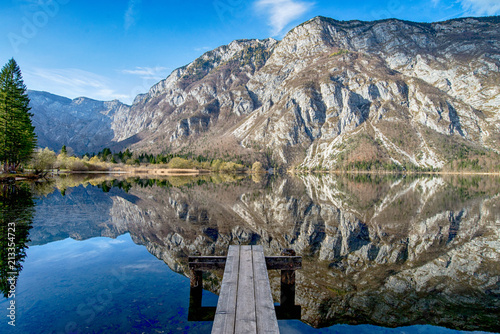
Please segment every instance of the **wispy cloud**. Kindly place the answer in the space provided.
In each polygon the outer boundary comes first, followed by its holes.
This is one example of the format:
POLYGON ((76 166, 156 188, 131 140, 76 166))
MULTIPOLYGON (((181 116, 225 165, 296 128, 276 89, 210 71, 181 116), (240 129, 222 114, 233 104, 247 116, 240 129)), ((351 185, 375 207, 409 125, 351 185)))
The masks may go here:
POLYGON ((142 1, 143 0, 129 0, 127 8, 124 15, 124 26, 125 30, 127 30, 135 24, 139 12, 138 8, 142 1))
POLYGON ((273 36, 279 35, 287 25, 294 20, 299 18, 311 8, 313 4, 312 2, 293 0, 257 0, 255 4, 257 11, 261 13, 265 13, 269 18, 268 25, 271 27, 273 36))
POLYGON ((211 49, 211 48, 207 46, 202 46, 204 47, 198 47, 194 48, 194 51, 198 52, 203 51, 207 51, 211 49))
POLYGON ((465 11, 465 15, 495 15, 500 14, 500 2, 497 0, 459 0, 462 6, 465 11))
POLYGON ((112 239, 108 241, 108 243, 113 245, 118 244, 122 244, 126 242, 125 240, 116 239, 112 239))
POLYGON ((117 93, 114 89, 110 88, 110 83, 109 79, 103 76, 83 70, 71 68, 67 69, 58 69, 37 68, 24 71, 23 75, 27 84, 28 88, 36 90, 44 90, 56 94, 71 98, 83 96, 101 100, 111 100, 116 99, 125 100, 129 100, 131 96, 117 93))
POLYGON ((162 67, 156 66, 158 67, 136 67, 135 69, 131 70, 126 69, 121 71, 121 73, 126 74, 135 75, 147 80, 160 80, 165 78, 167 73, 165 72, 169 69, 166 67, 162 67))

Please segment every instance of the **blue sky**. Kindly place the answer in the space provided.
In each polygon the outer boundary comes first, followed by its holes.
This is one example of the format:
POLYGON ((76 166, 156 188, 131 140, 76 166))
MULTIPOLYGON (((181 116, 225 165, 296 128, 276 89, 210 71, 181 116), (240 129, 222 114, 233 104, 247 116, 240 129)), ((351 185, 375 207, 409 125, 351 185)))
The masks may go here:
POLYGON ((101 100, 118 99, 129 104, 137 94, 146 92, 154 84, 169 75, 171 71, 192 61, 205 52, 236 39, 264 38, 273 37, 279 40, 294 26, 318 15, 344 20, 358 19, 367 21, 389 18, 395 18, 423 22, 432 22, 467 16, 500 15, 500 0, 350 0, 251 0, 126 0, 114 1, 92 0, 0 0, 0 62, 2 67, 12 56, 17 61, 22 70, 25 83, 29 89, 42 90, 71 98, 83 96, 101 100))

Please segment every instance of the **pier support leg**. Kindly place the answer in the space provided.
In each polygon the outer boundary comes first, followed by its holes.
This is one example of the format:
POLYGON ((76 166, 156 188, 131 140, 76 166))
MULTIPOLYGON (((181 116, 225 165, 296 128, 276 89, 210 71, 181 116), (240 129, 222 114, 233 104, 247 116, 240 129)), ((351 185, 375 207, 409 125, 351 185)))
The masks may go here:
MULTIPOLYGON (((296 283, 295 274, 295 270, 286 270, 281 269, 281 284, 280 301, 280 305, 275 307, 276 313, 278 319, 301 319, 301 305, 295 305, 295 281, 296 283)), ((293 249, 284 249, 281 254, 283 256, 295 256, 296 254, 293 249)))
POLYGON ((202 306, 202 294, 203 290, 202 277, 202 271, 195 270, 191 270, 190 281, 190 295, 189 310, 189 314, 198 314, 202 306))
POLYGON ((190 285, 191 289, 196 288, 202 289, 202 284, 203 286, 202 279, 202 271, 196 270, 191 270, 190 273, 190 285))
POLYGON ((190 281, 190 297, 188 313, 188 321, 213 321, 216 311, 216 307, 203 307, 202 304, 203 287, 202 278, 202 271, 196 270, 191 270, 190 281))
MULTIPOLYGON (((285 307, 288 306, 293 306, 295 303, 295 270, 281 270, 281 286, 280 305, 285 307)), ((295 256, 296 254, 293 249, 284 249, 281 254, 283 256, 295 256)))

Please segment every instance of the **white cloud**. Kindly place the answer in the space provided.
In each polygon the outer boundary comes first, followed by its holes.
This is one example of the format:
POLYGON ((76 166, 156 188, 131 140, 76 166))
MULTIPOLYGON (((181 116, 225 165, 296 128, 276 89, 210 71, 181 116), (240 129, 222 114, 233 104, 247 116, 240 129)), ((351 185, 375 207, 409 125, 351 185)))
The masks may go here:
POLYGON ((497 0, 459 0, 464 10, 466 15, 495 15, 500 14, 500 2, 497 0))
POLYGON ((36 68, 32 70, 25 70, 23 74, 28 89, 48 91, 51 93, 71 98, 74 98, 83 96, 95 99, 109 101, 107 100, 119 99, 123 101, 129 101, 132 97, 128 95, 120 94, 110 87, 111 85, 109 79, 103 76, 83 70, 70 68, 68 69, 58 69, 36 68))
POLYGON ((124 26, 125 30, 127 30, 132 26, 135 24, 138 15, 138 11, 137 7, 140 5, 142 0, 129 0, 127 8, 124 15, 124 26))
POLYGON ((112 239, 107 242, 110 244, 122 244, 126 242, 125 240, 116 239, 112 239))
POLYGON ((201 51, 207 51, 211 49, 211 48, 207 46, 202 46, 204 47, 200 47, 194 48, 194 51, 200 52, 201 51))
POLYGON ((269 20, 268 24, 272 29, 272 35, 275 36, 281 33, 284 28, 292 21, 301 17, 314 3, 295 0, 257 0, 255 4, 258 11, 264 13, 269 16, 269 20))
POLYGON ((122 70, 121 73, 126 74, 136 75, 141 77, 143 79, 147 79, 160 80, 165 78, 167 73, 165 72, 169 69, 165 67, 156 66, 158 67, 136 67, 135 69, 131 70, 122 70))

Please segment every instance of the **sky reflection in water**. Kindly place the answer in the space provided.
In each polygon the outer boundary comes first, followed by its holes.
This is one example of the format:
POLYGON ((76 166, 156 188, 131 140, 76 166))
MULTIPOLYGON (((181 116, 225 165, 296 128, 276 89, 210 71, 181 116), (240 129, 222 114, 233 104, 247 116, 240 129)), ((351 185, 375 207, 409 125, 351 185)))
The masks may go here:
MULTIPOLYGON (((128 233, 115 239, 100 237, 82 241, 67 239, 29 248, 23 271, 18 282, 16 303, 18 306, 15 330, 2 324, 11 333, 128 333, 144 332, 149 333, 210 333, 212 322, 187 322, 187 315, 189 300, 189 279, 172 271, 167 265, 149 253, 144 246, 135 245, 128 233)), ((409 334, 431 333, 440 334, 465 333, 465 332, 430 326, 414 326, 391 329, 368 325, 337 325, 327 328, 315 329, 297 320, 280 320, 279 324, 281 333, 325 333, 362 334, 366 333, 409 334)), ((216 306, 217 296, 204 290, 203 302, 205 306, 216 306)), ((5 310, 6 304, 4 299, 0 305, 5 310)))

